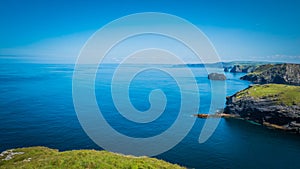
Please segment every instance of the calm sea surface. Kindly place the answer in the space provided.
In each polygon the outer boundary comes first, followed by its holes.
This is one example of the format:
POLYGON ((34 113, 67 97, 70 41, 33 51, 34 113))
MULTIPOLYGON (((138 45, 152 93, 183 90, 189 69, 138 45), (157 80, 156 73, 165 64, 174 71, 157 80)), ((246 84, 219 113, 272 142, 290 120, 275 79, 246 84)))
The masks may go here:
MULTIPOLYGON (((0 69, 0 151, 11 148, 33 146, 45 146, 61 150, 82 149, 101 149, 85 133, 81 127, 74 109, 72 97, 72 85, 73 65, 25 64, 1 64, 0 69)), ((210 139, 201 145, 197 142, 205 119, 197 119, 191 131, 179 144, 172 149, 158 156, 158 158, 192 168, 286 168, 300 168, 299 158, 300 154, 300 137, 279 131, 270 130, 241 120, 221 119, 220 124, 210 139)), ((110 82, 115 66, 111 65, 104 65, 98 73, 96 80, 96 94, 99 106, 107 121, 119 132, 132 137, 150 137, 162 133, 174 122, 180 106, 180 92, 175 80, 166 74, 155 70, 150 70, 138 75, 132 82, 130 88, 130 97, 133 105, 139 110, 144 111, 149 108, 148 95, 151 90, 159 88, 164 91, 168 100, 165 112, 155 121, 148 124, 137 124, 123 118, 115 108, 110 95, 110 82)), ((208 113, 211 99, 210 83, 204 68, 191 68, 195 75, 200 93, 200 113, 208 113)), ((249 82, 239 80, 240 74, 233 74, 227 73, 227 96, 247 87, 249 82)), ((188 86, 191 79, 187 77, 182 77, 188 86)), ((169 69, 176 69, 180 72, 180 67, 174 68, 169 69)), ((193 118, 192 114, 185 113, 193 118)))

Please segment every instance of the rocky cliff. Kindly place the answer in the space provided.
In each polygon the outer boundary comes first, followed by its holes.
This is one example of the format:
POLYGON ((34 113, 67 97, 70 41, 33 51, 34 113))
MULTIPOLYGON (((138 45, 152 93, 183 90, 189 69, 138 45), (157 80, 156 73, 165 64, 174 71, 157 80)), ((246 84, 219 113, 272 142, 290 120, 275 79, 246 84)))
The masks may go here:
POLYGON ((223 113, 238 115, 242 118, 247 120, 254 121, 263 125, 284 130, 294 131, 292 132, 300 133, 300 86, 293 86, 277 84, 268 84, 264 85, 255 85, 248 88, 239 92, 232 96, 227 97, 226 106, 223 113))
MULTIPOLYGON (((248 73, 253 72, 256 67, 255 65, 235 65, 231 68, 230 72, 233 73, 248 73)), ((225 69, 224 70, 225 72, 225 69)))
POLYGON ((270 64, 266 64, 268 65, 263 65, 256 68, 253 72, 241 77, 242 80, 247 80, 253 82, 253 83, 262 84, 272 83, 281 84, 300 85, 300 64, 274 64, 276 65, 270 64))

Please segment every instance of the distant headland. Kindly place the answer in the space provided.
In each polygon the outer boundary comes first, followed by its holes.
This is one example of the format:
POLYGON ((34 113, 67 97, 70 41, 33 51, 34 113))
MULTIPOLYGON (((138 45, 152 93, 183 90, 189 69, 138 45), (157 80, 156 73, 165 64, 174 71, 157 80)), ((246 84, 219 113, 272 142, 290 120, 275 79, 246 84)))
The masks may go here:
POLYGON ((235 73, 249 73, 239 78, 242 80, 247 80, 253 82, 254 84, 243 90, 238 92, 233 95, 226 98, 226 106, 223 112, 220 112, 216 114, 197 114, 196 116, 200 118, 218 117, 229 118, 236 118, 248 120, 274 129, 278 129, 300 134, 300 64, 293 64, 285 63, 279 64, 269 63, 265 64, 252 62, 245 62, 241 63, 224 63, 224 71, 235 73))
POLYGON ((258 85, 252 85, 248 88, 239 92, 231 96, 227 97, 226 106, 223 113, 238 115, 244 119, 253 121, 268 127, 289 131, 300 134, 300 64, 264 64, 266 65, 255 66, 256 68, 251 72, 240 78, 243 80, 247 80, 257 84, 258 85))

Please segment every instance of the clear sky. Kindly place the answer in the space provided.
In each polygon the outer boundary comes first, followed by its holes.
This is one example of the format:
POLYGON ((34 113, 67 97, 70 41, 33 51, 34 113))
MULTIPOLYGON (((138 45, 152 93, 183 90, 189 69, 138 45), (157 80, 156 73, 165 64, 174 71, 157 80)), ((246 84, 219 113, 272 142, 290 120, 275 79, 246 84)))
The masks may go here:
POLYGON ((98 1, 80 0, 65 1, 61 0, 0 0, 0 52, 1 62, 9 61, 13 60, 18 61, 29 59, 38 60, 48 60, 52 62, 74 61, 81 47, 90 35, 99 28, 113 20, 126 15, 141 12, 161 12, 176 15, 185 19, 198 26, 210 39, 218 51, 222 61, 239 60, 263 60, 296 62, 300 62, 300 0, 232 0, 228 1, 224 0, 210 0, 206 1, 196 0, 192 1, 188 0, 102 0, 98 1))

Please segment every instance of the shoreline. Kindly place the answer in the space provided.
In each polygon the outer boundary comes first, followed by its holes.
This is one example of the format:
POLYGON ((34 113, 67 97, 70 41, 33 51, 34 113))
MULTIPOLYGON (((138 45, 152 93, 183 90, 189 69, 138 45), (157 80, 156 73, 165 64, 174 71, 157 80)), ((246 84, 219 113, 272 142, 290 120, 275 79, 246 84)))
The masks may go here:
POLYGON ((232 119, 243 120, 249 123, 266 127, 267 128, 275 130, 286 131, 292 133, 296 133, 297 135, 297 131, 294 131, 283 125, 272 124, 272 123, 267 122, 259 123, 253 120, 247 119, 248 118, 243 118, 238 115, 222 113, 217 113, 215 114, 194 114, 195 117, 203 119, 212 118, 217 118, 232 119))

